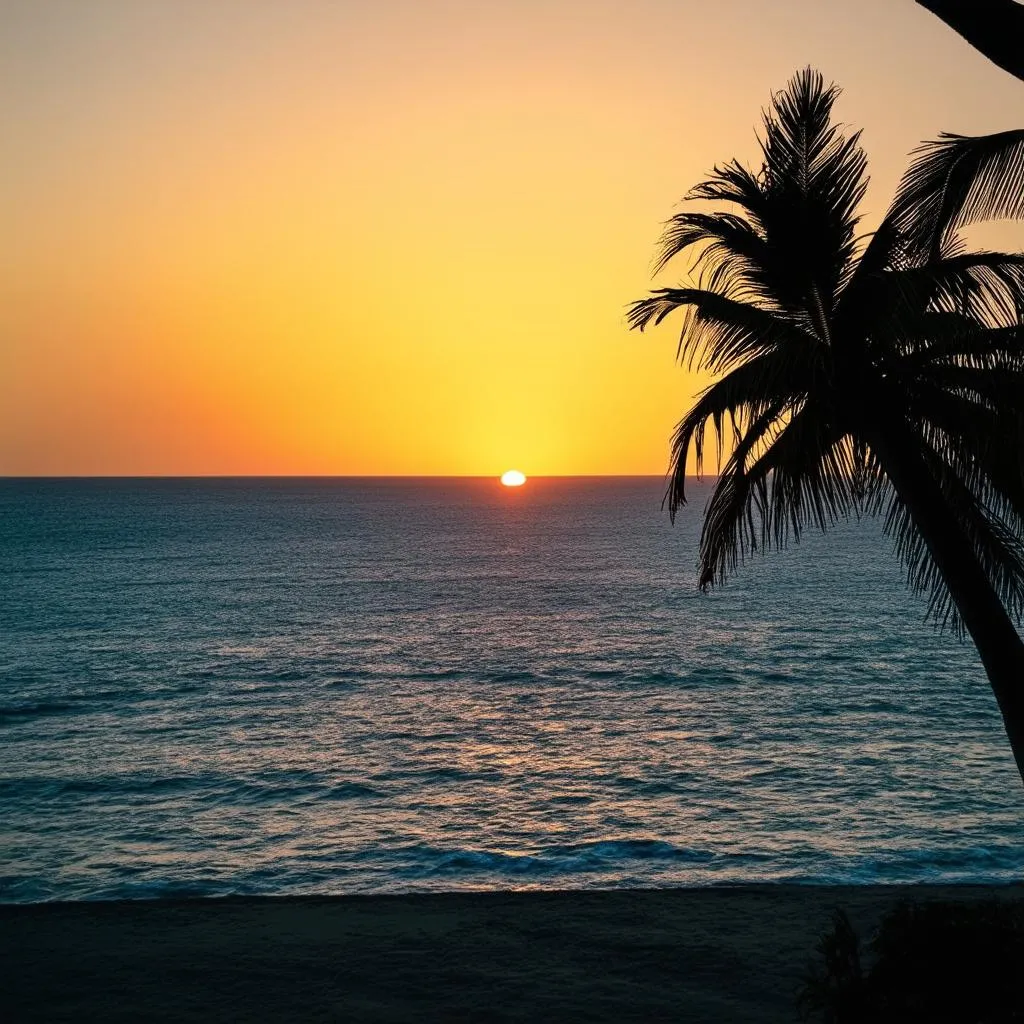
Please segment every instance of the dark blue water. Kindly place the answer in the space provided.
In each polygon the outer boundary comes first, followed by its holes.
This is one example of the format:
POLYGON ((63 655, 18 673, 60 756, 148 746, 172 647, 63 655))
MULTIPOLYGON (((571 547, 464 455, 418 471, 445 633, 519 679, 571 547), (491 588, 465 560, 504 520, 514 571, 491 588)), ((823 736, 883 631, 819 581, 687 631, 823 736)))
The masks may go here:
POLYGON ((756 880, 871 882, 1020 879, 1024 872, 1024 799, 992 697, 973 650, 931 629, 874 524, 851 524, 746 566, 724 590, 702 597, 693 584, 702 496, 672 529, 661 510, 659 480, 534 480, 517 492, 488 481, 7 481, 0 483, 0 899, 8 901, 221 893, 330 893, 467 888, 630 886, 756 880))

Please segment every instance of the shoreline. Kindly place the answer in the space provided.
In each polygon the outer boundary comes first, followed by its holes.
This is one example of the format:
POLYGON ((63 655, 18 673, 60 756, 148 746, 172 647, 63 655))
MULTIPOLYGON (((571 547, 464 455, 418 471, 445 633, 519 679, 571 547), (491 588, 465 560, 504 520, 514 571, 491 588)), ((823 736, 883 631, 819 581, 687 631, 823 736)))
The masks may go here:
POLYGON ((1024 884, 823 886, 765 883, 692 888, 462 892, 333 896, 242 896, 0 905, 0 960, 3 964, 3 1003, 11 1021, 148 1020, 592 1020, 795 1021, 795 991, 836 906, 843 908, 865 939, 881 914, 901 900, 1024 900, 1024 884))

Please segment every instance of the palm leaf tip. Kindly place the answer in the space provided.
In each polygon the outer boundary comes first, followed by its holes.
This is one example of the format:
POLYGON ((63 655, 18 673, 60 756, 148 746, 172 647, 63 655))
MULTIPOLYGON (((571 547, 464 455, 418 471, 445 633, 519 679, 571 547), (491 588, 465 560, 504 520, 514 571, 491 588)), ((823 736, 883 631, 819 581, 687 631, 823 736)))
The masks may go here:
POLYGON ((653 319, 657 324, 671 310, 667 310, 659 316, 660 304, 656 296, 653 295, 647 298, 635 301, 628 307, 626 317, 629 328, 643 332, 653 319))

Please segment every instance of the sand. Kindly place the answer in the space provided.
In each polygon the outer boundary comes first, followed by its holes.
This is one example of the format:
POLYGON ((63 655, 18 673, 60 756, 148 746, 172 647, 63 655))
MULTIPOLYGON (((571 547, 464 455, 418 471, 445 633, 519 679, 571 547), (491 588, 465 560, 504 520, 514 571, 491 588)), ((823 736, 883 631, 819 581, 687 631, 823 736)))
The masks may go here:
POLYGON ((243 1021, 630 1021, 771 1022, 797 1020, 793 998, 808 960, 836 905, 845 908, 857 926, 867 928, 900 897, 956 899, 1006 898, 1024 900, 1024 888, 743 886, 700 889, 193 900, 55 904, 0 908, 0 1018, 6 1021, 243 1021))

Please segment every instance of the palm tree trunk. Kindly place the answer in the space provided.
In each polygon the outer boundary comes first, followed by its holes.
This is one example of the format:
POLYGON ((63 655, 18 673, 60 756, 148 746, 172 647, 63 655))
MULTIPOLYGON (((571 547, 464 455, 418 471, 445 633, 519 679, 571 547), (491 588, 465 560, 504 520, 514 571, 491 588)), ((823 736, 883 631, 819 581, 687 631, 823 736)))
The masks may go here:
POLYGON ((1024 81, 1024 7, 1012 0, 916 0, 919 4, 938 16, 972 45, 996 64, 1024 81))
POLYGON ((904 428, 890 421, 883 432, 873 437, 872 446, 894 488, 910 514, 947 586, 965 627, 973 640, 996 698, 1019 773, 1024 783, 1024 645, 1010 617, 974 554, 966 537, 951 511, 938 483, 914 448, 913 442, 904 428))

